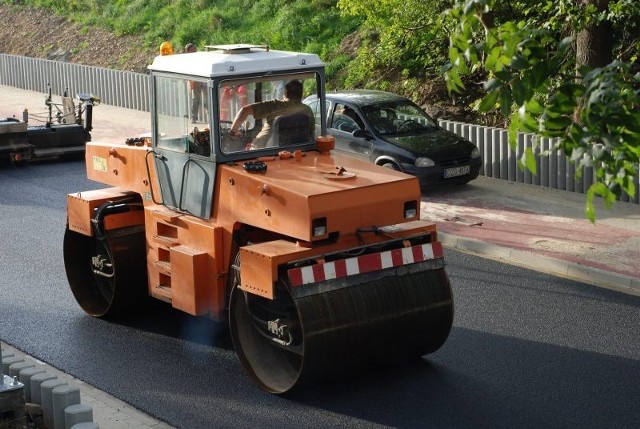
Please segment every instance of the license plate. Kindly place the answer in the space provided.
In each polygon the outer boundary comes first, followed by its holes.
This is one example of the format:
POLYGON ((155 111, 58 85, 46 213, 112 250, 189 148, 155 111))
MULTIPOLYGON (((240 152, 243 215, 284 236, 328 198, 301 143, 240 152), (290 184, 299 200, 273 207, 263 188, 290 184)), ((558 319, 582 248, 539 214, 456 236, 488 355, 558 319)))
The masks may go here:
POLYGON ((460 176, 469 174, 470 172, 470 167, 471 166, 467 165, 466 166, 462 166, 444 169, 444 178, 448 178, 460 176))

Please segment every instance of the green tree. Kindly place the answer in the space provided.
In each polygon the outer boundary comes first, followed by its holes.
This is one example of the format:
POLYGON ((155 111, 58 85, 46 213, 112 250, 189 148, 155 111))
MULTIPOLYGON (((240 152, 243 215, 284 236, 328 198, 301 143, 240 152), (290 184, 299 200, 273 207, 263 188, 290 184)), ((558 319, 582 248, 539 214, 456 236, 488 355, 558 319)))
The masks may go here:
MULTIPOLYGON (((637 192, 632 178, 637 175, 640 158, 640 78, 637 55, 640 50, 640 4, 635 0, 587 0, 576 2, 570 0, 535 2, 521 0, 512 4, 506 10, 505 4, 496 0, 459 0, 446 16, 455 25, 450 35, 449 62, 445 68, 445 77, 450 91, 461 92, 465 89, 463 78, 472 72, 481 72, 485 78, 483 84, 485 94, 475 106, 481 113, 497 109, 510 118, 509 141, 514 147, 518 131, 531 132, 541 137, 557 138, 554 150, 563 151, 575 164, 579 175, 585 166, 593 166, 595 179, 586 195, 585 214, 591 221, 595 220, 593 198, 599 194, 608 206, 625 192, 632 197, 637 192)), ((520 162, 521 167, 536 173, 534 149, 527 150, 520 162)))
POLYGON ((163 41, 170 40, 178 52, 187 43, 193 43, 200 47, 208 45, 236 43, 267 44, 276 49, 316 53, 329 62, 327 73, 330 80, 351 61, 345 54, 335 55, 341 42, 347 35, 355 32, 363 19, 358 16, 343 16, 336 6, 337 0, 24 0, 18 1, 0 0, 0 4, 10 4, 16 7, 33 6, 50 10, 59 15, 82 24, 89 31, 97 27, 106 28, 119 35, 141 35, 147 47, 158 47, 163 41))
POLYGON ((348 66, 348 76, 345 81, 345 86, 372 87, 383 89, 397 89, 398 84, 408 89, 429 76, 438 76, 442 57, 446 55, 448 41, 445 33, 439 30, 439 14, 452 4, 452 0, 338 0, 337 6, 345 16, 356 16, 365 20, 359 30, 361 43, 354 59, 348 66))

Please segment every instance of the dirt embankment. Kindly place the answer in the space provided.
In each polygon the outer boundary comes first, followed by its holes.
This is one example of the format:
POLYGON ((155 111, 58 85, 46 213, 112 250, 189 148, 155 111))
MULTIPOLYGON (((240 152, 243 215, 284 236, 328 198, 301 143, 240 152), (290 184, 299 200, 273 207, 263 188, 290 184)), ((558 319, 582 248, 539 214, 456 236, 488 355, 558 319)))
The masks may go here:
POLYGON ((158 50, 146 47, 139 36, 117 36, 102 28, 87 28, 59 17, 45 10, 22 6, 0 5, 0 52, 15 55, 62 60, 88 65, 139 72, 144 72, 158 50))
MULTIPOLYGON (((89 28, 57 16, 45 10, 25 6, 7 5, 2 4, 0 8, 0 53, 65 61, 101 67, 145 73, 147 66, 157 54, 157 48, 145 46, 140 36, 118 36, 102 28, 89 28)), ((416 94, 411 94, 412 98, 426 109, 433 117, 472 122, 475 117, 468 107, 468 101, 453 103, 447 92, 442 77, 431 81, 423 82, 416 94)), ((341 47, 343 51, 353 53, 360 42, 359 36, 355 34, 346 38, 341 47)))

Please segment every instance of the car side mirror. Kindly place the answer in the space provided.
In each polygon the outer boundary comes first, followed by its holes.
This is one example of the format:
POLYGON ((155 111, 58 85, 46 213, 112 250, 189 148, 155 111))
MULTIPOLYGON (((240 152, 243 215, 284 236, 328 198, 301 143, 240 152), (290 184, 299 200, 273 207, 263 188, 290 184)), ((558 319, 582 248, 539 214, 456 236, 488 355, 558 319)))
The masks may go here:
POLYGON ((372 134, 367 130, 363 129, 356 129, 352 134, 354 137, 359 138, 363 138, 367 140, 372 140, 373 138, 372 134))

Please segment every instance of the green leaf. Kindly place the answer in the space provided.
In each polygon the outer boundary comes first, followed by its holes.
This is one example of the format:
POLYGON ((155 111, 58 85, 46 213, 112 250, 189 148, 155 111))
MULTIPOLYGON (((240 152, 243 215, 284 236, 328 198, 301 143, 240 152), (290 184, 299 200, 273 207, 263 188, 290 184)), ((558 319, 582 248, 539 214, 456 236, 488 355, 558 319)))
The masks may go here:
POLYGON ((627 181, 627 182, 623 188, 627 195, 633 198, 635 196, 636 192, 636 187, 633 181, 629 177, 627 181))
POLYGON ((512 85, 513 98, 516 104, 516 105, 520 106, 524 104, 527 96, 527 92, 526 88, 523 83, 519 80, 513 80, 512 85))
POLYGON ((491 49, 491 50, 485 61, 484 67, 488 70, 496 70, 498 69, 497 65, 500 57, 501 55, 501 50, 499 47, 495 47, 491 49))
POLYGON ((586 92, 586 88, 582 85, 573 83, 564 83, 558 88, 558 92, 559 92, 569 97, 574 98, 578 98, 582 96, 586 92))
POLYGON ((640 121, 636 119, 638 117, 636 116, 635 116, 631 118, 627 118, 624 124, 625 128, 631 133, 629 134, 636 134, 640 135, 640 121))
POLYGON ((464 89, 464 85, 462 81, 457 68, 452 66, 445 75, 445 80, 447 87, 448 93, 454 92, 461 93, 464 89))
POLYGON ((558 46, 559 50, 562 51, 573 47, 574 38, 573 36, 569 36, 562 39, 558 46))
POLYGON ((511 113, 512 109, 513 101, 511 92, 509 88, 505 87, 500 93, 500 105, 502 113, 507 116, 511 113))
POLYGON ((586 194, 585 209, 585 216, 591 223, 595 223, 595 215, 596 217, 595 208, 593 202, 595 191, 594 186, 595 188, 596 184, 592 184, 589 188, 586 194))
POLYGON ((513 56, 511 60, 510 65, 513 69, 518 70, 523 70, 529 67, 531 63, 521 56, 513 56))
POLYGON ((546 130, 565 131, 572 123, 571 119, 565 116, 561 116, 554 118, 546 116, 548 117, 543 117, 542 124, 541 122, 541 127, 546 130))
POLYGON ((483 87, 485 91, 490 92, 500 89, 503 85, 501 81, 497 79, 493 78, 488 80, 483 83, 483 87))
POLYGON ((528 146, 525 150, 525 155, 524 153, 525 161, 525 165, 526 167, 532 174, 537 175, 537 162, 532 148, 528 146))
POLYGON ((635 160, 638 160, 636 159, 640 158, 640 145, 634 146, 633 146, 629 144, 625 144, 624 147, 626 150, 635 156, 635 160))
POLYGON ((476 109, 480 112, 487 112, 493 109, 496 105, 498 98, 500 94, 500 91, 493 91, 484 96, 481 100, 476 109))
POLYGON ((570 159, 573 161, 576 161, 583 157, 583 156, 585 152, 585 148, 581 147, 578 147, 573 149, 570 159))
POLYGON ((593 202, 595 195, 603 196, 606 208, 610 207, 611 201, 615 201, 616 196, 604 183, 600 182, 594 182, 588 189, 586 194, 585 215, 592 223, 595 223, 595 210, 593 202))
POLYGON ((517 145, 518 134, 520 130, 520 116, 518 112, 514 112, 510 117, 511 121, 508 130, 508 143, 512 150, 515 150, 517 145))
POLYGON ((538 124, 531 114, 526 110, 526 105, 522 105, 518 110, 518 116, 521 123, 520 128, 525 131, 533 133, 538 133, 539 129, 538 124))
POLYGON ((543 108, 537 100, 532 98, 528 100, 525 104, 526 110, 532 114, 535 115, 539 115, 543 113, 543 108))
POLYGON ((463 12, 465 15, 469 15, 473 13, 479 9, 482 10, 481 8, 485 2, 481 0, 470 0, 466 1, 463 8, 463 12))

